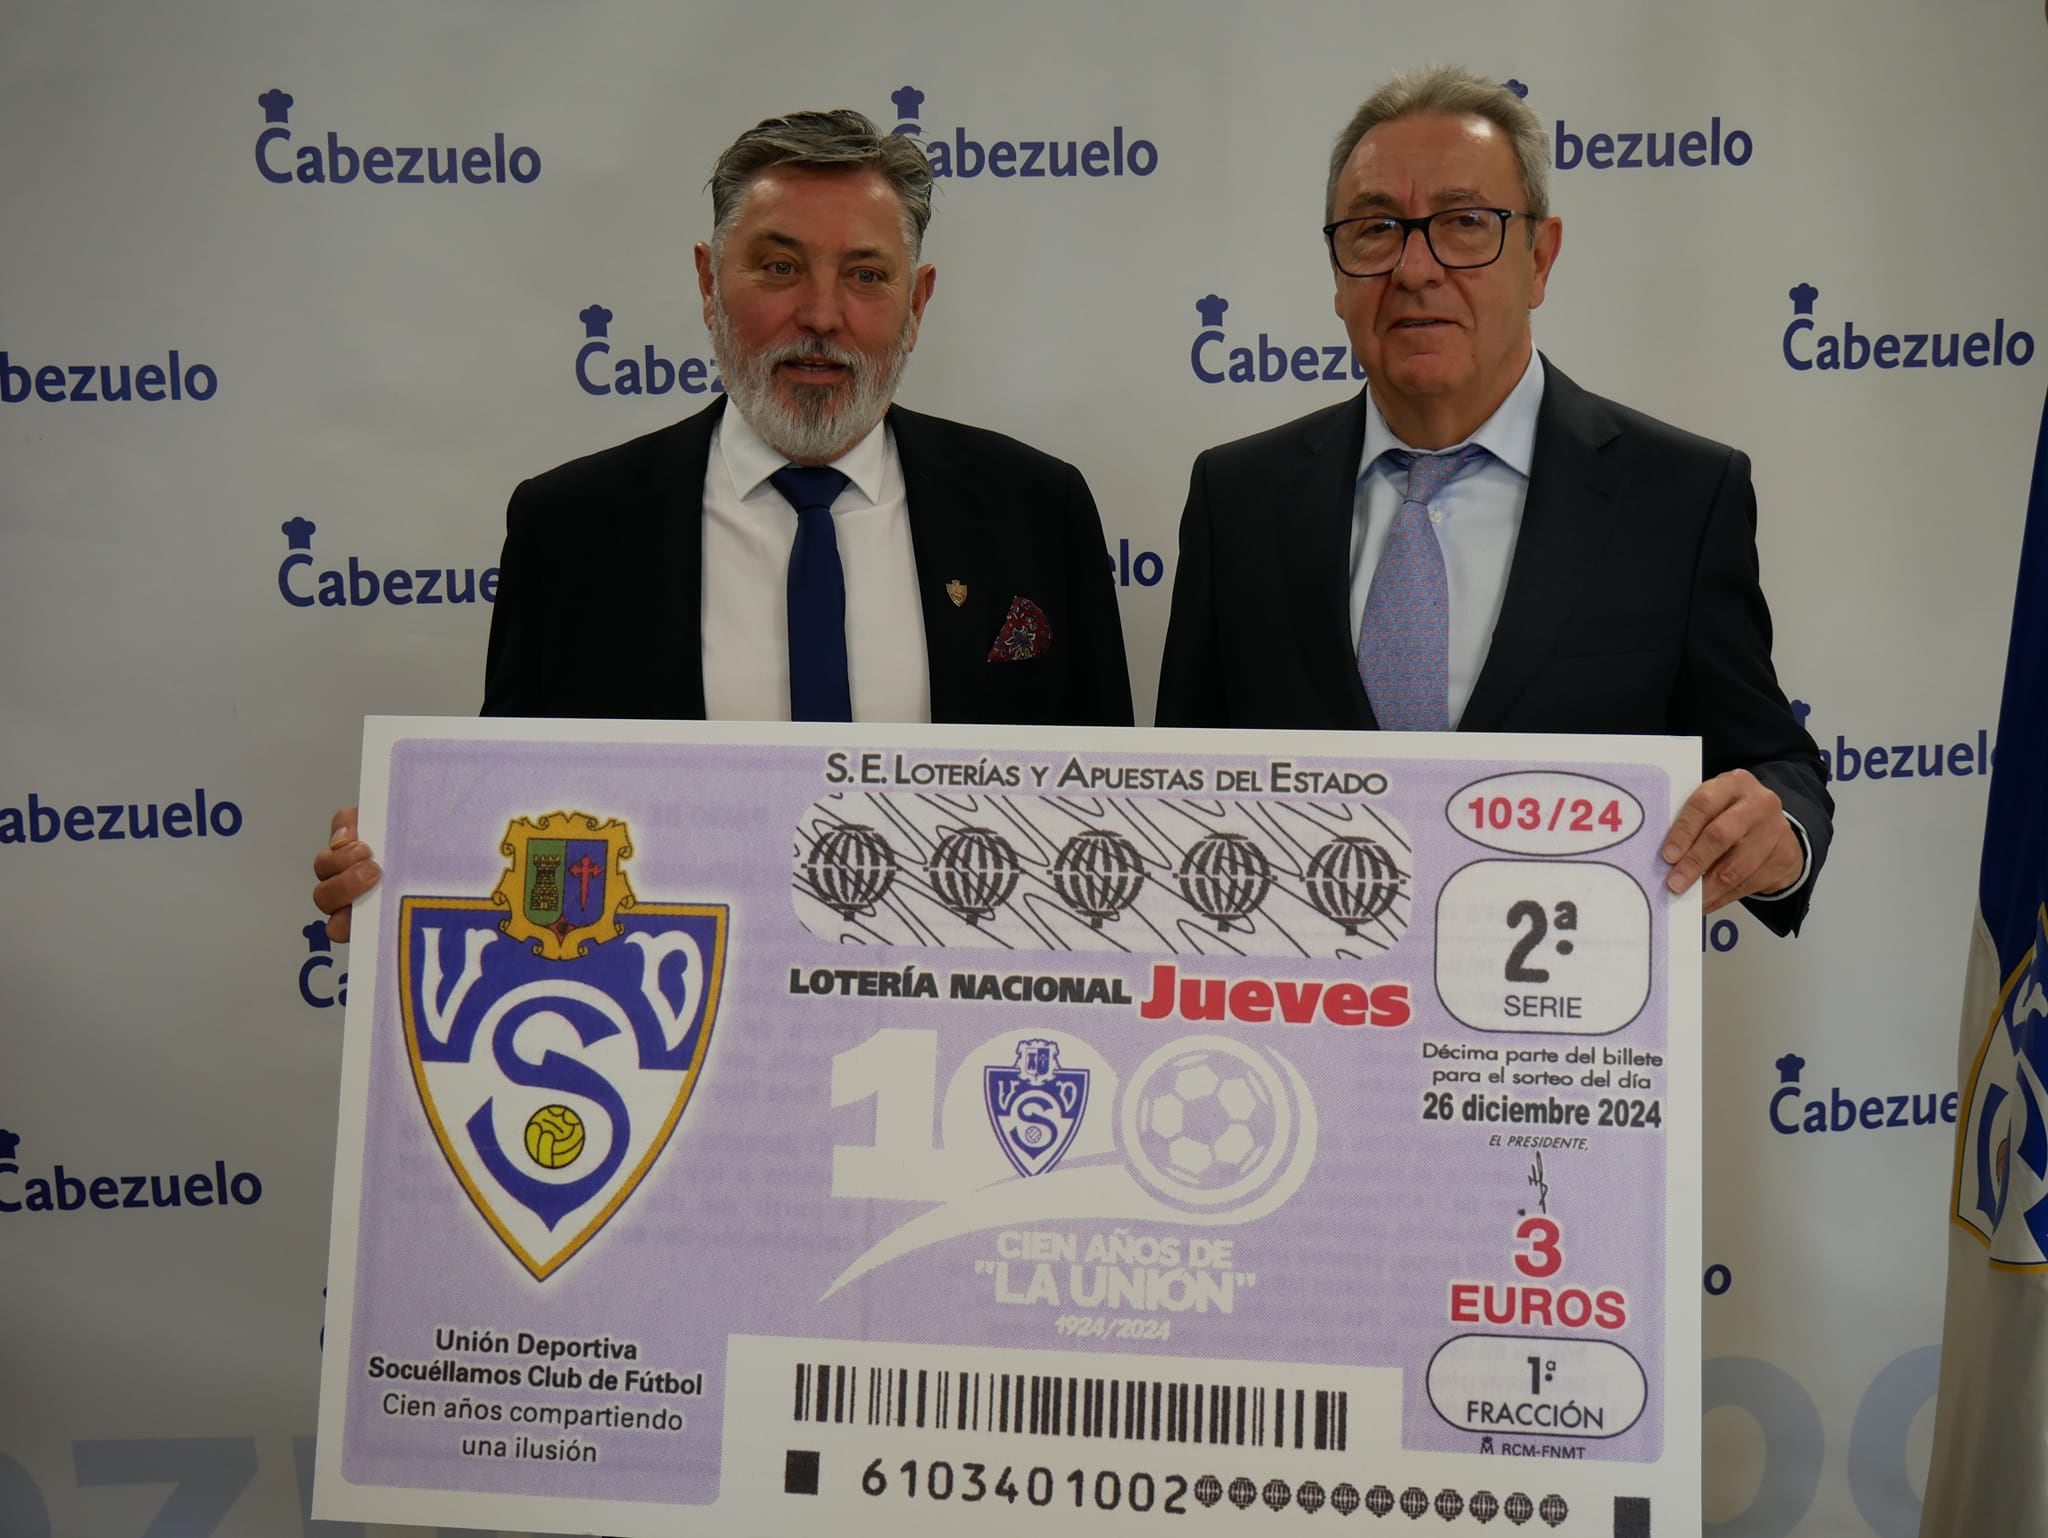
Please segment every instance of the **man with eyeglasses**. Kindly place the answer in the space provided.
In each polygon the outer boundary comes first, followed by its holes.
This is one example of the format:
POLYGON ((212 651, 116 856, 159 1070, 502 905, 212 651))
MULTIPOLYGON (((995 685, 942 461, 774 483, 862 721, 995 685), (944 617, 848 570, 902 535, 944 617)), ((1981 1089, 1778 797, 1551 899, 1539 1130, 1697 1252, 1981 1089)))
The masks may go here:
POLYGON ((1191 726, 1699 734, 1708 778, 1685 802, 1663 847, 1674 893, 1703 879, 1706 912, 1738 900, 1780 935, 1799 928, 1832 830, 1825 764, 1779 688, 1770 660, 1771 622, 1758 579, 1754 499, 1747 456, 1583 391, 1533 349, 1528 313, 1541 303, 1562 241, 1561 221, 1547 207, 1547 138, 1537 117, 1506 88, 1458 69, 1434 68, 1401 74, 1364 102, 1334 146, 1325 214, 1336 306, 1370 383, 1354 400, 1200 455, 1192 472, 1158 695, 1157 724, 1191 726))

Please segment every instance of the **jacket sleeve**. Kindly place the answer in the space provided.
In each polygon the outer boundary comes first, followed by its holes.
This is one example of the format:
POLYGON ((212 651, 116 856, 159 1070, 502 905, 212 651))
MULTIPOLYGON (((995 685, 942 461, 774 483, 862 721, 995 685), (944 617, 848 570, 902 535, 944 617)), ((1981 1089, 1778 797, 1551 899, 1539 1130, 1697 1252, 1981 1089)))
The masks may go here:
POLYGON ((1804 830, 1808 853, 1807 879, 1798 892, 1784 899, 1746 899, 1745 905, 1756 919, 1778 934, 1795 934, 1806 913, 1831 840, 1833 803, 1826 789, 1826 764, 1783 693, 1771 662, 1772 622, 1761 586, 1756 540, 1757 506, 1748 457, 1732 450, 1709 514, 1696 565, 1677 715, 1682 729, 1697 731, 1703 739, 1705 773, 1709 778, 1735 768, 1746 768, 1775 793, 1804 830))
POLYGON ((1170 612, 1160 670, 1155 716, 1156 726, 1221 727, 1229 724, 1217 663, 1207 465, 1207 454, 1196 459, 1179 528, 1179 541, 1170 612))
POLYGON ((538 517, 531 480, 516 488, 508 505, 506 537, 499 563, 497 597, 494 605, 488 642, 482 715, 520 717, 546 715, 539 702, 544 558, 532 531, 538 517))
POLYGON ((1070 465, 1065 468, 1071 480, 1066 500, 1071 521, 1066 579, 1071 605, 1070 623, 1074 642, 1059 708, 1059 724, 1132 726, 1134 715, 1119 608, 1099 512, 1083 475, 1070 465))

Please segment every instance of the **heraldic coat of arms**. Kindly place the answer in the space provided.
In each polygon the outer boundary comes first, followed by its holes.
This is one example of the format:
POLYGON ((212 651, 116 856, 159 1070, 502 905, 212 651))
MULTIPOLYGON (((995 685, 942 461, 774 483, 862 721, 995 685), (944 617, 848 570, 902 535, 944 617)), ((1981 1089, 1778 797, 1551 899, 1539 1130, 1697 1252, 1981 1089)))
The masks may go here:
POLYGON ((501 847, 511 864, 490 896, 404 898, 399 918, 403 1029, 423 1109, 448 1163, 486 1222, 537 1281, 551 1276, 617 1213, 661 1158, 702 1072, 720 997, 729 914, 723 905, 638 902, 622 866, 634 852, 625 822, 562 811, 511 821, 501 847))

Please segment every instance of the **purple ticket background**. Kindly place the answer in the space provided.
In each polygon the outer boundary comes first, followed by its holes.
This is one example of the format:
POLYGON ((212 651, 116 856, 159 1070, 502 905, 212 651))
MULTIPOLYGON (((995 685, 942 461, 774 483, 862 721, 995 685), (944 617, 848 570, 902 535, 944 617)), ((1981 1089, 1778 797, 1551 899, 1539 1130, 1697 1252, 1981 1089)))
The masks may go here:
POLYGON ((1098 1352, 1109 1371, 1143 1356, 1398 1368, 1401 1443, 1405 1450, 1478 1454, 1510 1442, 1587 1462, 1654 1463, 1664 1454, 1668 1071, 1668 913, 1657 846, 1675 805, 1669 775, 1645 764, 1492 762, 1178 754, 644 743, 418 740, 392 750, 375 944, 378 948, 347 1358, 342 1473, 351 1484, 696 1506, 720 1499, 729 1336, 1098 1352), (693 913, 694 939, 652 972, 662 1003, 625 1006, 514 1010, 464 1042, 442 1034, 559 965, 631 994, 640 958, 693 913), (1598 1434, 1537 1423, 1547 1362, 1584 1374, 1584 1340, 1620 1348, 1642 1369, 1639 1414, 1619 1398, 1598 1434), (1646 994, 1624 1023, 1591 1035, 1547 1014, 1523 1029, 1475 1029, 1450 1013, 1459 996, 1610 999, 1634 975, 1646 994), (1454 1425, 1432 1402, 1427 1369, 1447 1341, 1508 1335, 1500 1424, 1475 1429, 1473 1392, 1455 1394, 1454 1425), (535 931, 584 920, 622 870, 642 936, 602 934, 608 972, 496 930, 523 903, 535 931), (608 1147, 613 1089, 640 1137, 695 1051, 688 1099, 661 1147, 622 1148, 608 1184, 574 1185, 608 1147), (512 875, 508 827, 565 810, 623 826, 629 854, 537 834, 512 875), (1571 795, 1507 795, 1508 832, 1480 781, 1546 768, 1571 795), (1594 820, 1571 855, 1506 850, 1536 799, 1537 839, 1594 820), (1496 867, 1455 922, 1445 884, 1486 861, 1496 867), (1641 940, 1612 931, 1616 885, 1640 896, 1641 940), (467 924, 484 959, 465 1006, 447 1005, 464 967, 467 924), (1584 1106, 1584 1122, 1505 1121, 1509 1108, 1584 1106), (1553 875, 1602 867, 1582 912, 1553 875), (516 1125, 536 1098, 577 1113, 516 1125), (1174 1042, 1219 1036, 1243 1045, 1234 1053, 1174 1042), (440 948, 438 982, 420 981, 427 947, 440 948), (421 1029, 437 1059, 415 1071, 421 1029))

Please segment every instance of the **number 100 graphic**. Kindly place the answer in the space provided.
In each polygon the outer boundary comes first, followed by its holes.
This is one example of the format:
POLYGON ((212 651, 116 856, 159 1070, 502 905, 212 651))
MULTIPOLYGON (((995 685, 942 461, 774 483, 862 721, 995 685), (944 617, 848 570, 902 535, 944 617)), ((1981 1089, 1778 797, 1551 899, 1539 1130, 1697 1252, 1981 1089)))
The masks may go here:
POLYGON ((873 1141, 834 1147, 830 1187, 835 1197, 938 1203, 885 1236, 839 1275, 826 1296, 882 1264, 942 1240, 978 1230, 1069 1216, 1168 1220, 1184 1226, 1236 1225, 1276 1211, 1299 1190, 1315 1159, 1319 1121, 1310 1087, 1288 1058, 1271 1049, 1216 1036, 1187 1036, 1160 1046, 1121 1075, 1098 1045, 1062 1031, 1005 1031, 964 1054, 941 1091, 937 1032, 887 1027, 832 1059, 831 1097, 834 1108, 874 1101, 873 1141), (1085 1103, 1055 1160, 1020 1162, 1004 1151, 1005 1118, 991 1115, 986 1076, 1007 1071, 1025 1046, 1045 1050, 1048 1067, 1086 1080, 1085 1103))

